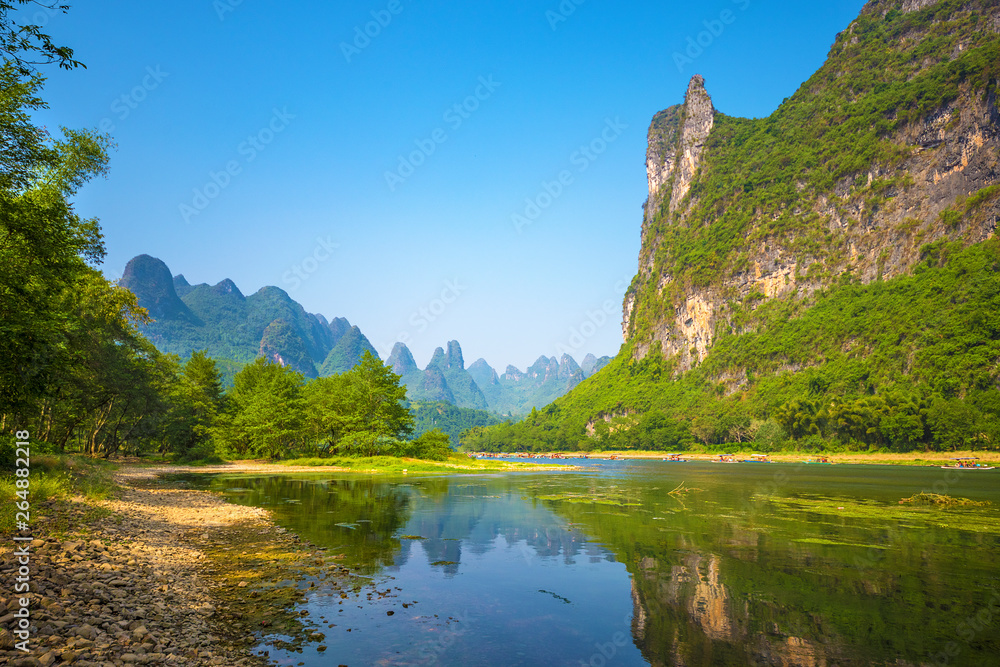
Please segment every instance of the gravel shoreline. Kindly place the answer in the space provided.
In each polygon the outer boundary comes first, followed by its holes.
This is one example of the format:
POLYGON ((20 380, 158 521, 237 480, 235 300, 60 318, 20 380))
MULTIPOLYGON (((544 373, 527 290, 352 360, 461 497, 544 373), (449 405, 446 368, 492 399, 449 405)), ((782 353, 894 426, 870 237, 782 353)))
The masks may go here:
MULTIPOLYGON (((261 544, 301 558, 282 561, 284 575, 307 558, 314 566, 311 577, 343 576, 345 569, 327 568, 321 552, 274 525, 267 510, 230 504, 213 492, 164 488, 157 475, 190 470, 160 467, 123 467, 114 476, 120 488, 114 499, 86 503, 81 501, 48 501, 32 508, 35 541, 31 542, 31 621, 33 628, 29 654, 14 649, 14 611, 19 608, 14 583, 18 565, 10 535, 0 545, 0 576, 5 583, 0 593, 0 663, 28 667, 72 664, 80 667, 143 664, 250 667, 275 664, 254 651, 263 624, 242 614, 244 598, 258 598, 251 603, 258 615, 280 618, 281 609, 263 609, 270 601, 246 581, 234 582, 219 555, 222 548, 229 559, 233 535, 254 535, 243 557, 261 556, 261 544)), ((281 598, 285 606, 302 598, 294 594, 281 598)), ((312 632, 311 641, 321 641, 322 635, 312 632)), ((310 632, 306 622, 297 630, 310 632)))

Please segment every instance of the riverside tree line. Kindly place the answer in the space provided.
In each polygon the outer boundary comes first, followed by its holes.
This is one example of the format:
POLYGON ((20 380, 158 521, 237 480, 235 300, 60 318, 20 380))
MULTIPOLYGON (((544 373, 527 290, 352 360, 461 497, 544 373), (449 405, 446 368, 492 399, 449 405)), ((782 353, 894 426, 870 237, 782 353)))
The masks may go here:
MULTIPOLYGON (((382 454, 443 458, 450 452, 447 435, 435 430, 413 440, 413 417, 404 405, 405 387, 378 359, 368 355, 350 372, 308 382, 297 372, 259 360, 237 373, 233 389, 224 393, 215 361, 198 352, 185 361, 160 353, 138 330, 149 318, 132 293, 105 279, 97 268, 106 253, 99 221, 79 216, 71 200, 85 182, 107 173, 111 137, 94 131, 60 128, 57 134, 32 123, 31 113, 47 106, 41 95, 44 80, 37 68, 48 64, 71 70, 81 67, 69 47, 58 46, 36 25, 19 22, 14 13, 29 0, 0 0, 0 221, 0 459, 13 459, 13 432, 27 429, 38 450, 74 451, 103 456, 158 451, 190 460, 221 455, 232 457, 278 457, 325 454, 371 455, 382 454)), ((57 13, 67 7, 44 5, 57 13)))

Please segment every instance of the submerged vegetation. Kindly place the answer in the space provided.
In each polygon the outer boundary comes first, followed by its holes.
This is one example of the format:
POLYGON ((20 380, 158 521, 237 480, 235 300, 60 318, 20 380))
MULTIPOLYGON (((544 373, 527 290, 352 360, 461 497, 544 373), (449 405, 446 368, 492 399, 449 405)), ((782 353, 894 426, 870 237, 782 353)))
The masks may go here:
POLYGON ((922 492, 899 501, 900 504, 928 505, 933 506, 966 507, 984 507, 990 504, 984 501, 975 501, 965 498, 958 498, 947 495, 927 492, 922 492))

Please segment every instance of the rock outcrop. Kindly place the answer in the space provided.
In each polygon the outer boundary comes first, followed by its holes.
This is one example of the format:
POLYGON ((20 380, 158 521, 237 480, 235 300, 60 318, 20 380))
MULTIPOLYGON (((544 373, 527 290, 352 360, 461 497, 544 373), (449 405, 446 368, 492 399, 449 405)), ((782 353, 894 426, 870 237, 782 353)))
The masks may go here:
MULTIPOLYGON (((802 298, 848 277, 867 283, 908 273, 921 258, 921 246, 943 239, 971 244, 992 236, 1000 216, 1000 170, 1000 117, 996 79, 984 81, 990 74, 977 74, 937 89, 941 104, 916 114, 905 102, 878 100, 878 90, 856 89, 852 99, 844 99, 840 122, 846 123, 867 94, 892 111, 880 134, 861 138, 873 143, 872 158, 820 189, 804 175, 796 183, 757 183, 743 165, 731 166, 734 154, 766 162, 769 142, 778 132, 798 132, 785 118, 810 123, 795 111, 829 99, 829 91, 868 50, 887 47, 859 41, 856 22, 838 37, 827 63, 768 119, 727 119, 724 131, 701 76, 691 79, 684 103, 656 114, 650 126, 646 165, 649 190, 644 217, 637 275, 623 302, 623 335, 638 360, 656 349, 677 360, 677 372, 687 371, 706 357, 719 330, 731 330, 734 308, 776 298, 802 298), (746 224, 723 227, 718 222, 747 202, 755 188, 770 188, 791 203, 748 211, 746 224), (678 237, 705 250, 688 254, 710 278, 693 280, 689 264, 679 261, 678 237), (713 191, 705 191, 712 176, 719 173, 721 163, 733 173, 747 173, 746 181, 728 182, 715 176, 713 191), (753 154, 737 142, 756 141, 760 150, 753 154), (713 236, 728 235, 724 244, 714 243, 713 236), (789 199, 789 185, 801 194, 789 199), (713 254, 723 244, 729 254, 713 254)), ((918 46, 927 32, 944 19, 956 21, 966 33, 952 35, 954 52, 926 56, 921 68, 896 81, 911 81, 955 60, 977 45, 986 59, 1000 29, 1000 8, 994 3, 978 3, 955 10, 955 16, 938 15, 945 5, 927 0, 877 0, 866 5, 861 18, 868 22, 908 21, 899 15, 927 12, 927 21, 908 23, 895 47, 905 52, 918 46)), ((804 127, 803 137, 831 137, 840 130, 836 126, 804 127)))

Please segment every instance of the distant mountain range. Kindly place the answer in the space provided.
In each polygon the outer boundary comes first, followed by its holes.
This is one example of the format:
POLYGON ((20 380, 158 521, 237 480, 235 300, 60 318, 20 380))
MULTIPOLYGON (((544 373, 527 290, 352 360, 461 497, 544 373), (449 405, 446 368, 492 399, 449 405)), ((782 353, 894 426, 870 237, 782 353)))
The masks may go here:
POLYGON ((127 264, 119 284, 135 293, 141 306, 147 309, 154 321, 142 327, 143 333, 163 352, 176 354, 184 358, 197 350, 206 350, 213 359, 235 362, 234 366, 250 363, 259 356, 287 365, 309 377, 323 376, 345 372, 354 366, 366 350, 377 356, 377 352, 358 327, 341 317, 328 321, 321 315, 308 313, 284 291, 274 286, 265 287, 250 296, 244 296, 232 280, 226 279, 213 286, 206 284, 190 285, 183 275, 172 276, 165 262, 148 255, 138 255, 127 264))
POLYGON ((466 369, 460 343, 450 340, 446 349, 437 347, 426 369, 420 370, 406 344, 397 343, 386 362, 406 385, 410 399, 416 401, 444 401, 463 408, 486 410, 503 415, 524 415, 533 408, 547 405, 601 369, 610 361, 610 357, 597 358, 589 353, 581 366, 569 355, 564 354, 561 359, 542 356, 524 372, 510 365, 501 376, 484 359, 479 359, 466 369))
MULTIPOLYGON (((366 350, 379 356, 365 335, 345 318, 327 319, 307 312, 283 290, 269 285, 246 297, 230 278, 212 286, 205 284, 191 285, 183 275, 173 276, 164 262, 148 255, 138 255, 127 264, 119 284, 135 293, 141 306, 147 309, 154 320, 140 329, 160 351, 186 358, 194 351, 205 350, 219 365, 228 380, 244 365, 261 356, 290 367, 311 378, 343 373, 355 366, 366 350)), ((397 343, 386 363, 402 378, 411 401, 428 403, 445 402, 459 407, 517 416, 545 406, 603 368, 611 358, 587 355, 580 366, 569 354, 559 359, 542 356, 524 372, 510 365, 501 376, 481 358, 466 369, 460 343, 451 340, 446 349, 437 347, 427 368, 420 370, 407 346, 397 343)))

